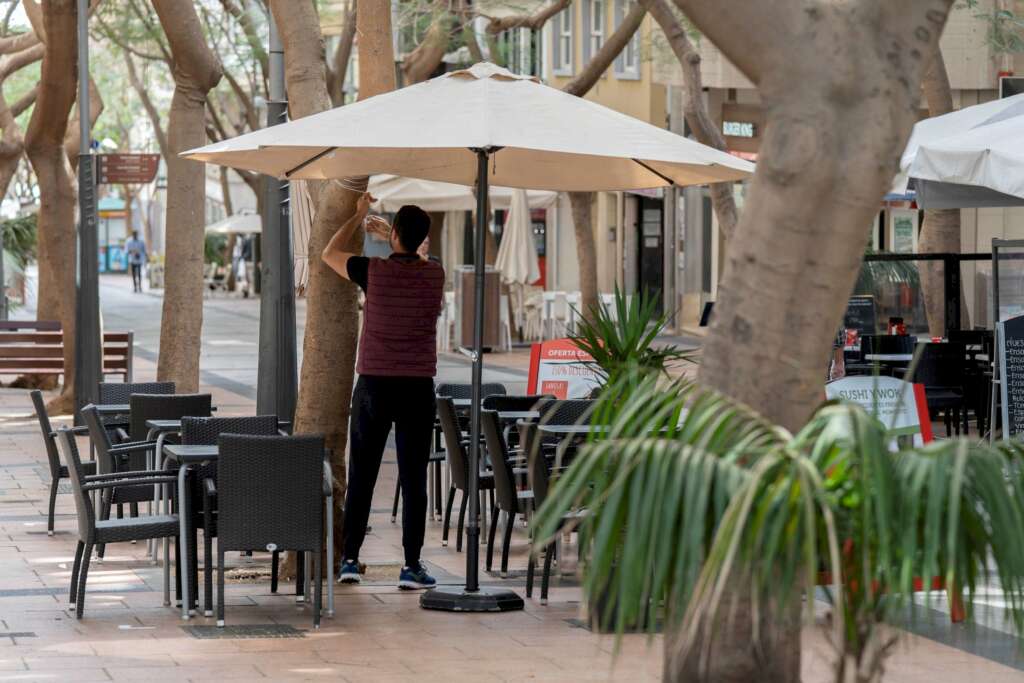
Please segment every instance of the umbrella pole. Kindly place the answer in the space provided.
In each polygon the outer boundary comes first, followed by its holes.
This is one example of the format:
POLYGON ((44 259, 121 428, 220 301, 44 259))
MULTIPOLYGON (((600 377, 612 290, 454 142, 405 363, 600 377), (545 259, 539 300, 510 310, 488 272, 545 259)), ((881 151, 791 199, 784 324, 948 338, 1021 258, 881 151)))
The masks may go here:
POLYGON ((478 163, 477 186, 477 218, 474 235, 475 267, 474 292, 474 322, 470 438, 467 495, 469 500, 467 525, 466 576, 466 587, 444 587, 432 589, 423 594, 420 603, 422 608, 464 612, 483 612, 520 610, 524 608, 523 600, 515 592, 504 589, 480 589, 479 582, 479 484, 482 364, 485 275, 485 235, 488 225, 488 162, 491 149, 474 149, 478 163))

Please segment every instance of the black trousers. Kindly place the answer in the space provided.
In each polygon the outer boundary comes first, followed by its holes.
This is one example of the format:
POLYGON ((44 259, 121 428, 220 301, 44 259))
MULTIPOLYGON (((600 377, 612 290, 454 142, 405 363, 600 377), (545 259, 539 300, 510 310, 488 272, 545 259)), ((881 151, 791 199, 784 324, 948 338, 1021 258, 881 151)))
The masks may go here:
POLYGON ((130 264, 130 268, 133 284, 134 291, 141 291, 142 287, 142 264, 130 264))
POLYGON ((433 378, 378 377, 360 376, 353 392, 350 426, 349 466, 344 519, 344 558, 356 561, 365 536, 373 495, 385 447, 393 424, 395 428, 398 467, 403 501, 402 510, 403 542, 405 565, 412 566, 418 563, 424 539, 427 501, 427 469, 436 410, 433 378))

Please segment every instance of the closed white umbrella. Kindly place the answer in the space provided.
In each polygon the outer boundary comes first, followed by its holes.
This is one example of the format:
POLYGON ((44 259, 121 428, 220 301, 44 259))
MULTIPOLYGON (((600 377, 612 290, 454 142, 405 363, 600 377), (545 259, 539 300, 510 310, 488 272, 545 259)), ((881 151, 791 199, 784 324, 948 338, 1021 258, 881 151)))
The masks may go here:
POLYGON ((915 190, 918 204, 923 208, 945 208, 1024 205, 1024 145, 1019 142, 1024 139, 1024 94, 969 107, 919 122, 914 128, 901 160, 901 170, 891 191, 901 194, 910 188, 915 190))
POLYGON ((494 265, 499 271, 504 282, 511 284, 527 285, 537 281, 540 276, 536 246, 534 240, 530 211, 525 190, 514 190, 511 205, 494 265))
MULTIPOLYGON (((476 186, 474 336, 468 472, 476 472, 479 464, 483 329, 485 238, 489 185, 571 191, 638 189, 737 180, 750 176, 754 165, 696 142, 485 62, 432 80, 309 117, 254 132, 183 153, 190 158, 290 179, 324 179, 384 173, 476 186)), ((478 477, 469 477, 467 577, 464 591, 445 587, 431 590, 420 599, 422 607, 460 611, 490 611, 522 609, 523 601, 513 591, 480 589, 478 571, 478 477)))

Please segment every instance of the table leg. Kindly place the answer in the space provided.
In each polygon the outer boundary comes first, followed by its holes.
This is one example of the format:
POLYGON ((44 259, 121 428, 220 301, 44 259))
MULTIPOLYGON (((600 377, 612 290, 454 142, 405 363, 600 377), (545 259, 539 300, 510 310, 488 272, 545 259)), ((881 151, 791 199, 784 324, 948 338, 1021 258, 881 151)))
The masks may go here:
POLYGON ((181 463, 178 474, 178 505, 180 525, 180 537, 179 546, 182 557, 180 562, 181 570, 180 574, 177 578, 181 584, 182 604, 182 620, 188 620, 190 616, 189 578, 190 572, 188 549, 189 540, 188 517, 187 512, 189 508, 188 491, 186 484, 188 466, 181 463))
MULTIPOLYGON (((162 447, 164 435, 161 434, 157 436, 156 446, 152 452, 147 451, 147 470, 156 470, 162 451, 162 447)), ((159 513, 160 485, 155 485, 153 500, 149 505, 149 514, 159 513)), ((147 547, 149 554, 153 562, 157 563, 159 541, 156 539, 149 539, 147 547)), ((151 440, 155 434, 154 430, 150 430, 147 435, 147 440, 151 440)))
POLYGON ((334 557, 334 524, 333 495, 329 495, 326 501, 327 508, 326 512, 327 526, 326 532, 327 536, 326 578, 327 584, 327 615, 330 619, 334 617, 334 584, 335 582, 333 561, 334 557))

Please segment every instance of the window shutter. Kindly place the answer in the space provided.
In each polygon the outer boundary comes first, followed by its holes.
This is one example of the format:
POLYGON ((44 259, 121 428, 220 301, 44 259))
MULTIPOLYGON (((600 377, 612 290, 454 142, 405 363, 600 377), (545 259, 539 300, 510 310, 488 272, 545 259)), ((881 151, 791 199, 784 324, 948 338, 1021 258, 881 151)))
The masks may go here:
MULTIPOLYGON (((582 6, 583 21, 582 34, 582 44, 583 68, 588 64, 591 58, 591 16, 593 8, 593 4, 592 0, 585 0, 582 6)), ((571 11, 572 5, 569 6, 571 11)))
POLYGON ((554 73, 560 72, 562 63, 561 52, 561 11, 552 18, 552 69, 554 73))
MULTIPOLYGON (((625 0, 615 0, 614 5, 614 15, 613 32, 618 30, 621 25, 624 18, 625 0)), ((625 67, 624 51, 629 49, 628 44, 616 57, 614 63, 614 69, 616 74, 624 73, 625 67)))

